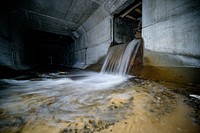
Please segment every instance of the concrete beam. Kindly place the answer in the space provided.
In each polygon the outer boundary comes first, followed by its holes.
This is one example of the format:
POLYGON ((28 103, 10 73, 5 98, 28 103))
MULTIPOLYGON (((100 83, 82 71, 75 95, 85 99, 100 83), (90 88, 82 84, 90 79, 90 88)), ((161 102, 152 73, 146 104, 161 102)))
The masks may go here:
POLYGON ((135 21, 137 19, 129 15, 126 15, 125 17, 135 21))
POLYGON ((134 6, 121 15, 119 16, 122 18, 123 18, 136 8, 142 4, 142 2, 140 2, 134 6))

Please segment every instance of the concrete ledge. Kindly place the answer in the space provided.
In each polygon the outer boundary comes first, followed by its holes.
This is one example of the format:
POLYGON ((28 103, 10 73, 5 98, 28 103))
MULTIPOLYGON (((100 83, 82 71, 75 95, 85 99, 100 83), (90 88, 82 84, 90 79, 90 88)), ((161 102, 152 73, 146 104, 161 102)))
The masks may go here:
POLYGON ((133 70, 132 74, 140 77, 146 79, 154 80, 159 81, 164 81, 169 82, 186 84, 189 83, 199 84, 200 82, 200 59, 196 57, 192 57, 190 56, 173 54, 157 52, 145 49, 144 52, 144 66, 142 67, 137 67, 133 68, 133 70))
POLYGON ((183 55, 172 54, 166 53, 157 52, 145 49, 144 52, 144 65, 147 66, 157 66, 174 67, 193 67, 200 68, 200 58, 194 57, 183 55))
POLYGON ((162 67, 150 66, 146 66, 144 67, 143 67, 139 74, 139 77, 146 79, 154 80, 159 81, 164 81, 177 83, 188 84, 188 83, 199 84, 200 82, 200 68, 184 67, 162 67))
POLYGON ((81 69, 84 68, 85 64, 84 62, 78 62, 72 66, 74 67, 72 68, 77 68, 81 69))

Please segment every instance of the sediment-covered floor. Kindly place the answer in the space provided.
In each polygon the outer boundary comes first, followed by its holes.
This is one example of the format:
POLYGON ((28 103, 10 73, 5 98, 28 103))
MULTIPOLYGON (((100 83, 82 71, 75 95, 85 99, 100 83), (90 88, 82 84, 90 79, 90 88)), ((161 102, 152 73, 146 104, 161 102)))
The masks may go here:
POLYGON ((102 74, 86 71, 75 70, 71 71, 64 71, 45 73, 40 73, 38 72, 27 75, 23 75, 13 79, 0 79, 0 133, 13 132, 42 133, 46 132, 51 133, 60 132, 67 133, 65 132, 82 133, 96 132, 133 133, 177 133, 181 132, 186 133, 199 133, 200 129, 200 115, 199 104, 200 102, 199 93, 200 85, 179 85, 162 82, 157 82, 130 77, 102 74))

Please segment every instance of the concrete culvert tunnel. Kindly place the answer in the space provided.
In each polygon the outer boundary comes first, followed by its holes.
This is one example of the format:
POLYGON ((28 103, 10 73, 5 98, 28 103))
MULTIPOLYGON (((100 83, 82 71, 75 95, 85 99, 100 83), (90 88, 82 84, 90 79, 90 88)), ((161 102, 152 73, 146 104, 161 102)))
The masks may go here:
POLYGON ((67 64, 66 59, 67 58, 65 53, 66 53, 67 50, 66 49, 75 41, 70 37, 72 36, 50 33, 41 31, 33 30, 29 30, 24 32, 23 40, 24 42, 24 48, 25 64, 26 64, 33 67, 36 66, 40 67, 57 66, 63 66, 67 64))
POLYGON ((51 133, 60 133, 73 132, 78 133, 86 132, 90 133, 97 132, 106 133, 110 132, 119 133, 166 133, 170 132, 177 133, 181 132, 188 133, 200 133, 200 33, 200 0, 144 0, 8 0, 0 2, 0 133, 13 133, 17 132, 28 133, 42 133, 46 132, 51 133))

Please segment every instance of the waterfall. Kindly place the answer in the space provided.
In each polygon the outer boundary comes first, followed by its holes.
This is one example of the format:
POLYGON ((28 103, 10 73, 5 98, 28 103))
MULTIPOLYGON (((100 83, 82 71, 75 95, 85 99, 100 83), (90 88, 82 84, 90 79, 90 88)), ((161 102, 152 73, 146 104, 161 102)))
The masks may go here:
POLYGON ((101 73, 109 73, 119 75, 126 75, 128 72, 130 66, 129 64, 133 62, 135 59, 137 53, 140 46, 141 42, 139 39, 135 39, 128 43, 129 44, 116 45, 110 48, 104 63, 101 70, 101 73))

